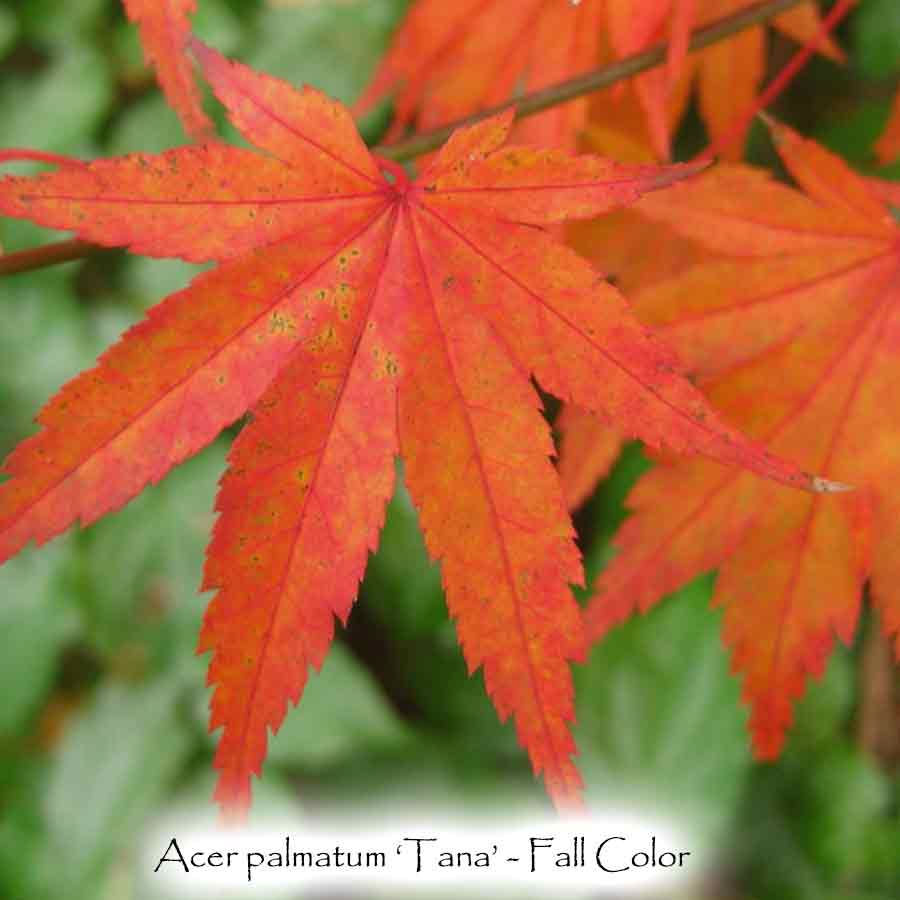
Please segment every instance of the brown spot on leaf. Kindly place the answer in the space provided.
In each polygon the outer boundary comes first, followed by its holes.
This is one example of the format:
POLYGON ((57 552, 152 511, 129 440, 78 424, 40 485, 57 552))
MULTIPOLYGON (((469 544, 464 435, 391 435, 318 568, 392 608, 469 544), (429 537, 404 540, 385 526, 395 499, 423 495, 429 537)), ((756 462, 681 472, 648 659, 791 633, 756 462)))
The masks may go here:
POLYGON ((275 311, 271 314, 269 326, 270 333, 277 334, 290 334, 292 335, 296 333, 296 325, 292 316, 275 311))
POLYGON ((322 331, 307 342, 307 348, 310 352, 317 353, 324 352, 335 347, 337 343, 337 333, 333 325, 328 324, 322 331))

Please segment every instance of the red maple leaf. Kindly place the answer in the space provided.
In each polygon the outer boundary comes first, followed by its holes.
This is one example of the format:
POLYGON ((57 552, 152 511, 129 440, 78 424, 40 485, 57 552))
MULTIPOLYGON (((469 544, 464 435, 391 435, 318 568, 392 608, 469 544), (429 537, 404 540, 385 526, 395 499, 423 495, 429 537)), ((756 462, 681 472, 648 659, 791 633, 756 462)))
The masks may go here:
MULTIPOLYGON (((650 138, 659 158, 668 158, 670 130, 683 113, 689 90, 676 82, 697 78, 702 113, 712 136, 718 137, 752 106, 765 70, 765 29, 761 26, 751 27, 687 60, 690 31, 753 5, 759 0, 582 0, 577 4, 563 0, 417 0, 399 27, 390 48, 357 106, 360 113, 393 96, 395 111, 390 140, 412 124, 422 132, 505 101, 516 91, 534 91, 585 73, 607 59, 625 57, 669 39, 668 64, 636 78, 633 85, 644 111, 650 138)), ((573 148, 588 116, 588 100, 583 97, 522 121, 520 135, 533 142, 573 148)), ((772 26, 805 44, 817 33, 820 19, 812 2, 774 17, 772 26)), ((840 50, 826 38, 820 52, 840 59, 840 50)))
MULTIPOLYGON (((684 304, 684 295, 674 292, 664 301, 646 291, 648 287, 670 279, 711 254, 697 242, 690 240, 640 214, 640 203, 587 222, 579 222, 569 228, 567 238, 571 246, 588 259, 629 297, 635 313, 641 321, 654 328, 666 339, 665 329, 684 304)), ((558 470, 567 507, 572 510, 581 505, 593 492, 600 480, 608 476, 628 436, 605 419, 570 404, 561 411, 554 424, 560 443, 558 470)))
POLYGON ((264 154, 217 144, 98 161, 33 178, 7 178, 0 182, 0 210, 107 245, 120 245, 145 254, 219 263, 158 306, 86 372, 65 386, 38 416, 43 430, 14 450, 4 467, 13 478, 0 486, 0 561, 33 540, 43 543, 76 521, 87 524, 118 507, 210 441, 249 408, 253 418, 234 443, 217 503, 218 518, 207 562, 204 587, 217 590, 204 623, 199 648, 211 651, 212 726, 224 728, 215 763, 221 774, 216 796, 227 810, 240 811, 249 803, 251 774, 260 772, 268 737, 303 691, 309 665, 320 666, 332 638, 334 617, 346 620, 393 488, 395 455, 401 454, 430 555, 441 562, 447 599, 470 670, 480 668, 501 718, 513 715, 520 740, 559 804, 578 799, 580 780, 571 758, 572 687, 567 662, 583 655, 582 622, 567 585, 583 577, 557 477, 551 463, 552 443, 530 375, 558 396, 597 412, 653 445, 708 454, 792 484, 810 486, 810 477, 774 458, 721 421, 664 350, 632 316, 621 296, 543 228, 571 217, 590 217, 692 173, 692 167, 623 166, 594 157, 503 145, 512 122, 508 114, 457 132, 415 182, 396 164, 374 158, 361 141, 348 111, 310 88, 301 92, 195 44, 195 53, 236 127, 264 154))
POLYGON ((122 0, 129 19, 138 25, 145 58, 155 68, 158 79, 168 101, 178 114, 188 135, 198 140, 211 139, 214 131, 212 123, 203 111, 199 92, 194 79, 191 62, 186 53, 186 45, 190 36, 189 17, 196 11, 197 0, 122 0))
MULTIPOLYGON (((395 115, 388 138, 396 137, 414 120, 418 130, 428 130, 507 100, 517 87, 533 91, 594 68, 598 61, 607 10, 602 0, 585 0, 578 4, 557 0, 460 0, 451 4, 441 0, 417 0, 410 9, 356 110, 364 113, 389 96, 394 97, 395 115)), ((521 123, 528 138, 540 143, 572 148, 586 117, 586 99, 580 98, 521 123)))
POLYGON ((895 411, 900 389, 900 230, 870 182, 854 174, 839 158, 779 125, 775 131, 782 159, 804 192, 773 182, 767 173, 746 167, 720 167, 687 186, 642 201, 641 210, 725 258, 700 264, 641 293, 638 303, 649 321, 664 322, 664 332, 703 380, 708 397, 725 416, 783 455, 860 489, 840 497, 822 498, 786 491, 702 460, 660 465, 638 483, 627 502, 633 513, 613 541, 620 552, 600 576, 586 618, 593 639, 635 611, 644 611, 700 573, 718 567, 714 604, 724 607, 724 639, 733 652, 733 668, 744 675, 743 697, 753 707, 750 725, 757 754, 765 759, 778 754, 792 717, 792 701, 802 693, 808 676, 821 674, 836 636, 848 642, 855 630, 865 579, 886 633, 900 639, 900 556, 897 552, 900 496, 896 486, 900 424, 895 411))

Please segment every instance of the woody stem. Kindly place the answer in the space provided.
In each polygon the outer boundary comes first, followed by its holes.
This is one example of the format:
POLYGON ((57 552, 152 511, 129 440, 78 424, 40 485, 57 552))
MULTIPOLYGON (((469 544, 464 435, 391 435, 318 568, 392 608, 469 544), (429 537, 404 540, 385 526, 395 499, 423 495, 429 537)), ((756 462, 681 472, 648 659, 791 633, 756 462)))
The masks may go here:
POLYGON ((78 239, 69 239, 0 256, 0 276, 27 272, 61 263, 82 259, 104 248, 78 239))

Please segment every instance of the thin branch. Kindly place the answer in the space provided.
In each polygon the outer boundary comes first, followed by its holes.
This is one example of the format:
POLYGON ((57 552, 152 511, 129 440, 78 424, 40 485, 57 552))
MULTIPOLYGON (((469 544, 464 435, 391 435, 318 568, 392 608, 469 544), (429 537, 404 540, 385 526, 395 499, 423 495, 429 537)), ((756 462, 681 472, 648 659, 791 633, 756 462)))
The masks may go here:
MULTIPOLYGON (((393 144, 373 148, 374 153, 395 161, 404 161, 430 152, 442 145, 456 128, 472 124, 513 107, 517 118, 525 117, 618 83, 664 63, 669 45, 664 43, 578 77, 522 96, 433 130, 393 144)), ((768 0, 726 17, 694 32, 688 46, 690 51, 701 50, 751 27, 761 24, 807 0, 768 0)), ((67 241, 12 253, 0 258, 0 276, 12 274, 85 257, 102 248, 77 240, 67 241)))
POLYGON ((891 641, 886 628, 882 627, 878 615, 872 614, 866 624, 861 653, 858 664, 859 700, 856 716, 856 741, 883 770, 890 773, 900 770, 900 681, 894 662, 891 641))
POLYGON ((83 259, 94 253, 108 248, 75 239, 69 239, 0 256, 0 276, 22 273, 54 265, 60 263, 83 259))

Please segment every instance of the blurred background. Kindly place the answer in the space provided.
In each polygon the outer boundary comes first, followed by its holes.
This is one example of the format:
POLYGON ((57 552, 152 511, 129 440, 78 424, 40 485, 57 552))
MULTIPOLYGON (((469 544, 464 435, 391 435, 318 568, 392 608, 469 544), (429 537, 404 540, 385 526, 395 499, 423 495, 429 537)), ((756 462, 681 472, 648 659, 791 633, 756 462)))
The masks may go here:
MULTIPOLYGON (((142 829, 160 812, 191 804, 211 810, 213 739, 206 730, 205 660, 193 652, 206 599, 197 594, 216 484, 233 431, 115 515, 0 567, 0 897, 12 900, 128 900, 146 895, 136 869, 142 829)), ((787 749, 777 764, 755 765, 749 754, 743 707, 718 636, 719 614, 709 609, 710 575, 610 635, 576 673, 581 763, 594 804, 626 803, 685 820, 716 852, 712 875, 690 898, 887 899, 900 897, 900 788, 896 760, 868 740, 872 724, 898 713, 883 696, 897 681, 868 618, 853 647, 837 649, 825 674, 799 706, 787 749)), ((443 601, 438 572, 426 559, 413 510, 401 483, 349 625, 271 747, 255 811, 282 811, 301 820, 320 811, 366 804, 549 809, 510 728, 499 724, 478 677, 469 680, 443 601)), ((36 148, 84 157, 159 150, 184 142, 181 129, 142 62, 136 31, 126 23, 118 0, 3 0, 0 4, 0 146, 36 148)), ((3 279, 0 291, 0 453, 30 434, 39 407, 162 296, 186 284, 198 267, 107 252, 84 261, 3 279)), ((396 0, 201 0, 195 29, 206 41, 252 65, 351 102, 365 82, 406 2, 396 0)), ((814 60, 776 107, 776 114, 873 172, 871 146, 886 119, 900 73, 900 2, 864 0, 838 33, 851 59, 845 68, 814 60)), ((590 577, 608 558, 624 495, 647 463, 633 446, 576 520, 590 577)), ((6 253, 60 237, 28 224, 3 220, 0 237, 6 253)), ((702 126, 692 114, 678 139, 686 149, 703 144, 702 126)), ((751 158, 768 166, 774 157, 764 136, 753 134, 751 158)), ((775 70, 792 52, 788 43, 773 39, 770 64, 775 70)), ((367 122, 371 138, 384 121, 367 122)))

